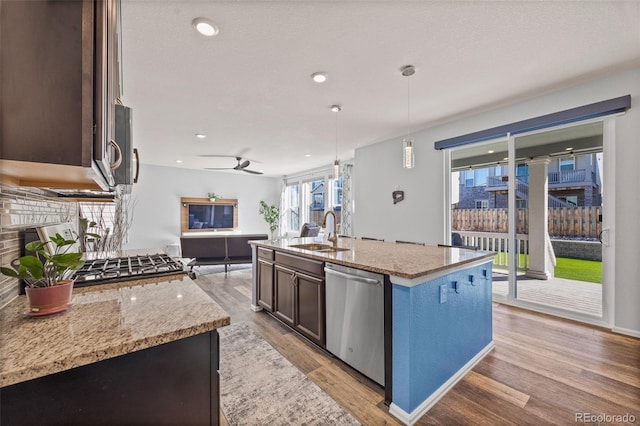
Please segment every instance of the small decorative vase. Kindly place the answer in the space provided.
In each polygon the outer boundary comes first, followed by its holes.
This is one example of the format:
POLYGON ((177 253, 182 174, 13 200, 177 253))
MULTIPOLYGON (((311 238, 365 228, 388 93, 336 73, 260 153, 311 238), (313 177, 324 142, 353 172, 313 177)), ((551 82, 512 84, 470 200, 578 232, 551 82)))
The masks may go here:
POLYGON ((61 280, 58 285, 47 287, 26 287, 25 289, 30 306, 29 310, 29 314, 34 315, 46 315, 64 311, 68 309, 71 305, 72 293, 74 281, 70 280, 61 280))

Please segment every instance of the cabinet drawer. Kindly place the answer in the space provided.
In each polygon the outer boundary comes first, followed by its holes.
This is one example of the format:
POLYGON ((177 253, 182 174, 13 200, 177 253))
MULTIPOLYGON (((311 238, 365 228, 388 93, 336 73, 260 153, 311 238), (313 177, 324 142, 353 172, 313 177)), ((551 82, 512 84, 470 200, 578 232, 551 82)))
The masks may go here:
POLYGON ((272 261, 274 260, 274 251, 266 248, 259 247, 258 246, 257 251, 258 258, 265 260, 272 261))
POLYGON ((297 271, 302 271, 314 275, 322 277, 324 276, 324 262, 304 258, 297 256, 279 252, 275 252, 275 259, 276 263, 287 266, 297 271))

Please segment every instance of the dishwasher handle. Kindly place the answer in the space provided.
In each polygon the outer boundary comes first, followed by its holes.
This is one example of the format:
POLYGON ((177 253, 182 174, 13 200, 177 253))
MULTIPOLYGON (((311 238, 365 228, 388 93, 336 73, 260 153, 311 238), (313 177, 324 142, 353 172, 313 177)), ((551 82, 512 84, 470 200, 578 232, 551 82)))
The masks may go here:
POLYGON ((361 282, 372 285, 380 285, 381 281, 376 279, 361 277, 356 275, 348 274, 331 269, 325 267, 325 272, 329 274, 334 274, 341 277, 352 280, 361 282))

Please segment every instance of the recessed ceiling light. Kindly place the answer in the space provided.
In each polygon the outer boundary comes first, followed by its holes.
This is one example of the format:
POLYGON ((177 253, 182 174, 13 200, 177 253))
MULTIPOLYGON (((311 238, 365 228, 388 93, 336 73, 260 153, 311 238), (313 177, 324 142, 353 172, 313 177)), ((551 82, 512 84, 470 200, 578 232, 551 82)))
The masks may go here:
POLYGON ((184 161, 180 160, 176 160, 176 163, 181 163, 184 161))
POLYGON ((303 155, 306 157, 310 157, 313 155, 311 154, 307 153, 303 155))
POLYGON ((323 72, 316 72, 311 75, 312 79, 317 83, 321 83, 325 82, 328 78, 327 74, 323 72))
POLYGON ((564 151, 569 151, 573 150, 573 147, 569 147, 564 149, 566 150, 564 151))
POLYGON ((342 108, 342 106, 337 104, 336 105, 332 105, 330 109, 331 109, 332 112, 340 112, 342 108))
POLYGON ((197 133, 195 134, 196 138, 202 139, 206 138, 207 135, 205 134, 197 133))
POLYGON ((488 153, 490 154, 494 153, 494 150, 489 150, 488 153))
POLYGON ((209 37, 217 35, 219 31, 217 27, 208 19, 200 17, 193 19, 192 24, 197 31, 201 34, 209 37))

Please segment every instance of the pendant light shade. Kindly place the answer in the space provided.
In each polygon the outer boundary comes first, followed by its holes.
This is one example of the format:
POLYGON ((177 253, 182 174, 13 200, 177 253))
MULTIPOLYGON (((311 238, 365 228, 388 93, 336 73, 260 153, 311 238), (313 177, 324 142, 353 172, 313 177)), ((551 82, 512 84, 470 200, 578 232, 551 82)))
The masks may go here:
POLYGON ((415 72, 415 67, 408 65, 400 69, 403 76, 407 77, 407 136, 403 139, 402 156, 402 162, 403 168, 410 169, 414 167, 414 155, 413 144, 414 140, 410 136, 410 87, 409 82, 410 78, 415 72))
POLYGON ((413 138, 408 138, 408 137, 403 139, 403 168, 414 168, 413 138))
POLYGON ((339 175, 340 165, 338 158, 338 131, 337 122, 338 112, 340 112, 343 106, 335 104, 331 106, 331 111, 335 113, 335 159, 333 167, 333 176, 334 180, 339 179, 339 175))

